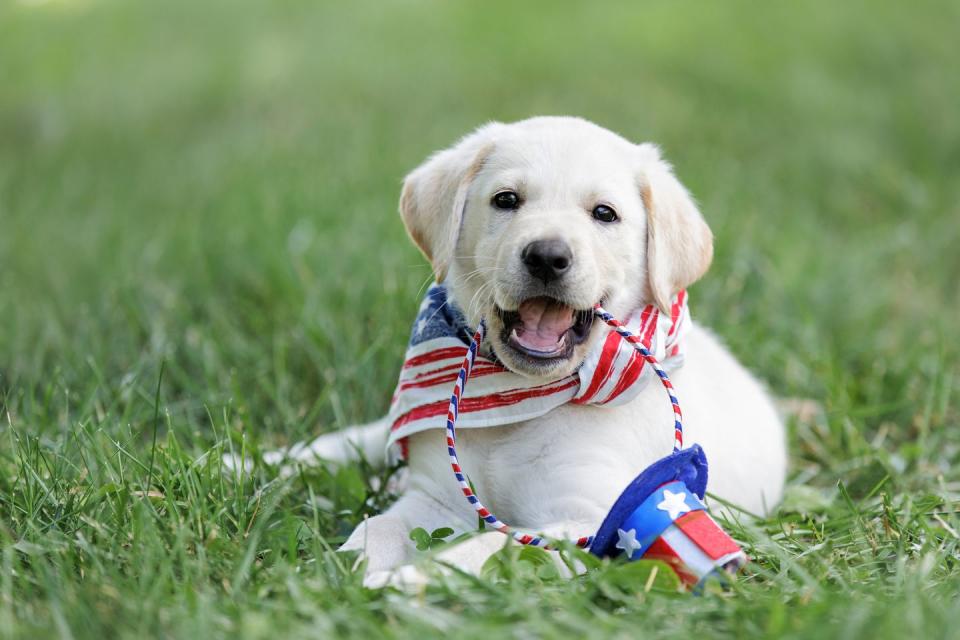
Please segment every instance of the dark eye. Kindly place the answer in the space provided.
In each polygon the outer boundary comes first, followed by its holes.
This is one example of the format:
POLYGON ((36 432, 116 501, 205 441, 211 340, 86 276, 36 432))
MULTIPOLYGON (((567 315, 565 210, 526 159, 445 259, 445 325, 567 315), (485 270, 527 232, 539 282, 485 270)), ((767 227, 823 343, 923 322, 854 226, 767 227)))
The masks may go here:
POLYGON ((599 204, 593 209, 592 214, 594 218, 602 222, 609 223, 618 220, 618 216, 612 208, 603 204, 599 204))
POLYGON ((493 196, 492 203, 496 208, 504 210, 516 210, 520 205, 520 199, 517 193, 510 191, 502 191, 497 193, 493 196))

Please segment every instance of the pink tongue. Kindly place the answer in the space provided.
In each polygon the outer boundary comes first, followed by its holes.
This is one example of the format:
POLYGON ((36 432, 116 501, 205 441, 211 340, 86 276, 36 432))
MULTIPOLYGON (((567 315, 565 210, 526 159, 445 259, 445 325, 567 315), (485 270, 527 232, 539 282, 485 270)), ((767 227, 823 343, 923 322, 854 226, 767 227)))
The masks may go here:
POLYGON ((564 335, 575 324, 574 309, 557 302, 543 298, 534 298, 521 303, 518 310, 522 326, 516 327, 515 334, 519 343, 526 348, 547 352, 556 350, 559 342, 564 335))

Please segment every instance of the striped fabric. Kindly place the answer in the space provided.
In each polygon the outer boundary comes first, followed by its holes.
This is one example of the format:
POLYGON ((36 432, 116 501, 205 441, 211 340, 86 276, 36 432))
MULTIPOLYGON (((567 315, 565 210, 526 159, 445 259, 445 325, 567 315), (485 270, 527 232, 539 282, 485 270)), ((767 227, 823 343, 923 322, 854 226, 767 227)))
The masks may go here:
MULTIPOLYGON (((548 382, 531 380, 510 371, 497 362, 495 356, 478 355, 468 387, 459 407, 458 429, 498 426, 538 417, 565 403, 614 406, 631 401, 657 374, 641 355, 614 330, 605 328, 605 335, 576 371, 569 376, 548 382)), ((413 327, 411 339, 389 413, 391 428, 389 445, 399 445, 399 455, 406 457, 405 437, 420 431, 444 427, 450 393, 473 335, 461 313, 448 301, 445 287, 435 283, 426 294, 413 327)), ((683 338, 690 321, 686 291, 681 291, 673 300, 669 319, 652 305, 633 311, 623 323, 661 363, 669 373, 682 366, 685 351, 683 338)))

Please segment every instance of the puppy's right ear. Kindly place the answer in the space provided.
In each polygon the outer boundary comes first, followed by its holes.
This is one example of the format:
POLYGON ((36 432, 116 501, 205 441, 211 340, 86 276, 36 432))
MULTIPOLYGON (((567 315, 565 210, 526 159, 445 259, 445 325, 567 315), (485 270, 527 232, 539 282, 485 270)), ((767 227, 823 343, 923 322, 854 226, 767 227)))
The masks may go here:
POLYGON ((706 272, 713 258, 713 235, 689 193, 674 175, 671 167, 661 156, 658 148, 654 145, 646 143, 638 146, 643 165, 640 189, 640 195, 647 213, 647 260, 648 282, 652 299, 662 311, 669 312, 671 299, 677 292, 693 283, 706 272))
POLYGON ((443 282, 455 253, 469 187, 493 148, 493 133, 500 123, 491 123, 466 136, 451 148, 436 153, 405 178, 400 201, 400 212, 408 233, 413 241, 431 263, 437 282, 443 282))

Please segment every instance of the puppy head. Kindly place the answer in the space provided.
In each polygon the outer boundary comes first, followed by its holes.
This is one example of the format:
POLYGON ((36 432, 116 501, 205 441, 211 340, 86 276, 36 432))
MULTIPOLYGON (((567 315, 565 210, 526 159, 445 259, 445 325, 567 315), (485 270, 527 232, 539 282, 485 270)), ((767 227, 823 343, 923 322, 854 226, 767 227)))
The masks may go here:
POLYGON ((450 149, 435 154, 406 178, 399 207, 409 235, 430 261, 438 281, 446 283, 452 300, 464 311, 471 325, 486 317, 491 345, 502 363, 516 373, 546 379, 566 376, 580 364, 600 335, 590 310, 598 301, 618 317, 651 302, 666 310, 673 295, 703 275, 712 260, 712 235, 691 198, 653 144, 636 145, 607 130, 577 118, 545 117, 509 124, 491 123, 466 136, 450 149))

